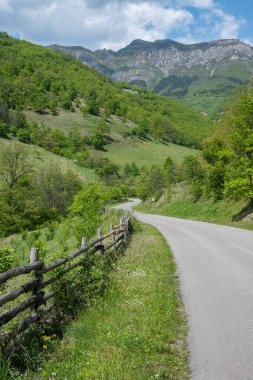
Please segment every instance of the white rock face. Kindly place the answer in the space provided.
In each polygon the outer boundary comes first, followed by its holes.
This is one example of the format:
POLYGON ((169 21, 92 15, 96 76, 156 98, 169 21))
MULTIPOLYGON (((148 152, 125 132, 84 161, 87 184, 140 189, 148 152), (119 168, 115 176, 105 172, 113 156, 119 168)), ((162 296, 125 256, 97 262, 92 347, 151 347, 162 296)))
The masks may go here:
POLYGON ((170 75, 171 72, 182 67, 192 68, 195 66, 203 66, 208 65, 211 70, 215 68, 217 64, 225 60, 230 61, 242 59, 245 60, 253 60, 253 48, 250 46, 238 40, 221 40, 202 46, 202 44, 191 45, 184 49, 177 48, 174 46, 164 49, 145 51, 145 50, 133 58, 133 57, 125 64, 124 71, 121 70, 120 65, 112 77, 117 80, 129 80, 133 73, 133 69, 135 69, 135 78, 138 70, 139 77, 149 82, 153 78, 148 78, 143 72, 143 67, 148 65, 161 71, 166 76, 170 75))
POLYGON ((78 58, 84 63, 95 68, 99 71, 115 80, 128 82, 135 81, 144 81, 152 87, 163 78, 170 75, 175 72, 181 75, 197 73, 201 67, 206 71, 209 78, 213 77, 220 66, 239 61, 243 62, 248 61, 253 68, 253 47, 239 40, 233 39, 228 40, 221 40, 190 45, 181 44, 171 40, 164 40, 151 43, 140 40, 136 40, 126 47, 118 52, 114 52, 109 50, 100 50, 93 52, 87 49, 80 47, 66 47, 55 45, 50 48, 70 54, 78 58))

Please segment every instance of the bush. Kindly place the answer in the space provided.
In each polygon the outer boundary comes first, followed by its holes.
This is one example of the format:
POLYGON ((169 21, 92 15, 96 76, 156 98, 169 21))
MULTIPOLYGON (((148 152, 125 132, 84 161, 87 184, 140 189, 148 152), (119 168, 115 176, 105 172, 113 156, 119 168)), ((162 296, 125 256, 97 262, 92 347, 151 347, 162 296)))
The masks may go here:
POLYGON ((11 269, 13 264, 13 259, 11 253, 12 255, 13 250, 8 248, 0 248, 0 273, 3 273, 11 269))

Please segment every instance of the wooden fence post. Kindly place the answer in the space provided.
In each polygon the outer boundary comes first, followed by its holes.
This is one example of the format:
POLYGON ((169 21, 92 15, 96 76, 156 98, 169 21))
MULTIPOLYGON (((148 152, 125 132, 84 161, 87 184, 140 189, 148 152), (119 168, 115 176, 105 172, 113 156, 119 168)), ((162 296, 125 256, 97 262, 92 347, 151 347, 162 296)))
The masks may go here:
POLYGON ((125 218, 125 223, 127 223, 125 227, 125 239, 129 238, 128 237, 128 214, 126 211, 125 218))
POLYGON ((81 248, 85 248, 87 244, 87 237, 83 237, 81 243, 81 248))
MULTIPOLYGON (((127 237, 126 234, 126 227, 124 227, 126 226, 122 227, 124 237, 125 241, 127 237)), ((123 216, 120 220, 120 224, 125 224, 126 220, 125 221, 125 216, 123 216)))
MULTIPOLYGON (((97 236, 99 239, 102 238, 102 228, 98 228, 97 232, 97 236)), ((103 249, 102 249, 98 251, 100 254, 103 254, 103 249)), ((101 241, 99 244, 100 245, 102 245, 101 241)))
MULTIPOLYGON (((33 293, 33 295, 35 295, 37 299, 34 306, 35 310, 37 310, 39 306, 43 303, 44 293, 43 291, 40 291, 40 286, 43 280, 43 276, 40 274, 38 270, 35 270, 34 273, 37 280, 37 284, 35 288, 34 286, 33 293)), ((37 248, 31 248, 30 257, 30 264, 32 264, 39 260, 39 249, 37 248)), ((40 270, 42 269, 44 268, 40 268, 40 270)))
MULTIPOLYGON (((112 249, 115 250, 115 233, 113 233, 111 237, 112 242, 113 244, 112 249)), ((114 228, 112 224, 110 224, 110 232, 114 231, 114 228)))
POLYGON ((39 257, 39 249, 37 248, 31 248, 30 257, 30 264, 32 264, 37 261, 38 261, 39 257))

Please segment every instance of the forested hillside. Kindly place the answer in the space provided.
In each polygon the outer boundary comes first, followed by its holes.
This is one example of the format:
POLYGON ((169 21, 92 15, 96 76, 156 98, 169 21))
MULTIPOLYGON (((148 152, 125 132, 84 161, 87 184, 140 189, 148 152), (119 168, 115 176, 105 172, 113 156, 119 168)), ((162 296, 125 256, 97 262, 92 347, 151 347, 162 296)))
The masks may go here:
POLYGON ((253 85, 239 89, 235 97, 231 99, 230 106, 215 134, 203 142, 203 149, 198 157, 189 156, 185 158, 181 170, 181 174, 170 181, 169 185, 163 184, 156 202, 148 202, 146 206, 140 206, 140 208, 156 213, 225 224, 234 224, 241 227, 253 228, 253 129, 253 85))
POLYGON ((120 83, 115 83, 93 70, 84 65, 80 61, 70 57, 27 42, 12 38, 4 33, 0 33, 0 75, 2 79, 0 83, 0 100, 1 104, 0 111, 2 121, 9 121, 18 127, 21 122, 18 114, 13 112, 13 110, 19 111, 25 109, 32 109, 39 113, 48 112, 56 115, 58 107, 74 112, 76 107, 80 107, 83 113, 98 115, 102 112, 105 118, 115 115, 125 120, 129 120, 135 123, 134 133, 141 137, 150 135, 158 139, 188 146, 197 146, 203 138, 210 134, 212 127, 210 121, 173 98, 162 97, 152 92, 136 87, 130 87, 120 83))
POLYGON ((141 167, 151 168, 154 163, 163 163, 169 155, 179 163, 184 156, 194 151, 184 147, 171 144, 176 143, 183 145, 199 146, 201 139, 209 134, 212 128, 206 118, 191 110, 175 99, 163 97, 139 88, 126 88, 124 84, 116 84, 73 58, 30 43, 9 37, 6 33, 0 33, 0 143, 0 184, 3 196, 1 200, 1 223, 0 234, 4 236, 26 229, 33 229, 50 221, 65 217, 76 193, 80 190, 83 182, 100 180, 108 186, 118 187, 112 198, 135 194, 134 185, 129 184, 128 190, 122 191, 124 182, 128 177, 140 175, 141 167), (122 147, 124 152, 121 158, 122 147))

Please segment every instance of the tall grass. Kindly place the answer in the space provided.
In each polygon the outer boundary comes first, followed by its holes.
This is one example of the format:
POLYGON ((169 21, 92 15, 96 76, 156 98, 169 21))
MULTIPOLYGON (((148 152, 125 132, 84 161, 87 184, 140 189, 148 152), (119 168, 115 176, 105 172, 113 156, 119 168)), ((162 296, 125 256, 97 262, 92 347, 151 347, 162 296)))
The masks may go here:
POLYGON ((57 350, 48 356, 48 360, 42 366, 42 373, 33 375, 27 375, 27 379, 48 379, 54 374, 60 379, 76 380, 95 379, 131 380, 146 379, 189 379, 189 372, 187 363, 188 357, 185 336, 187 331, 185 315, 183 311, 177 286, 176 269, 170 250, 161 234, 153 227, 142 224, 134 233, 131 243, 124 256, 120 258, 111 279, 109 288, 103 298, 99 299, 70 326, 57 350))
POLYGON ((200 199, 199 201, 195 202, 189 193, 189 188, 180 184, 175 186, 171 193, 166 192, 159 201, 155 203, 150 201, 142 203, 135 207, 136 210, 141 212, 175 217, 196 220, 220 224, 229 225, 240 228, 253 229, 253 224, 252 215, 248 214, 249 210, 247 206, 247 201, 234 201, 226 199, 219 201, 215 201, 211 199, 200 199))

